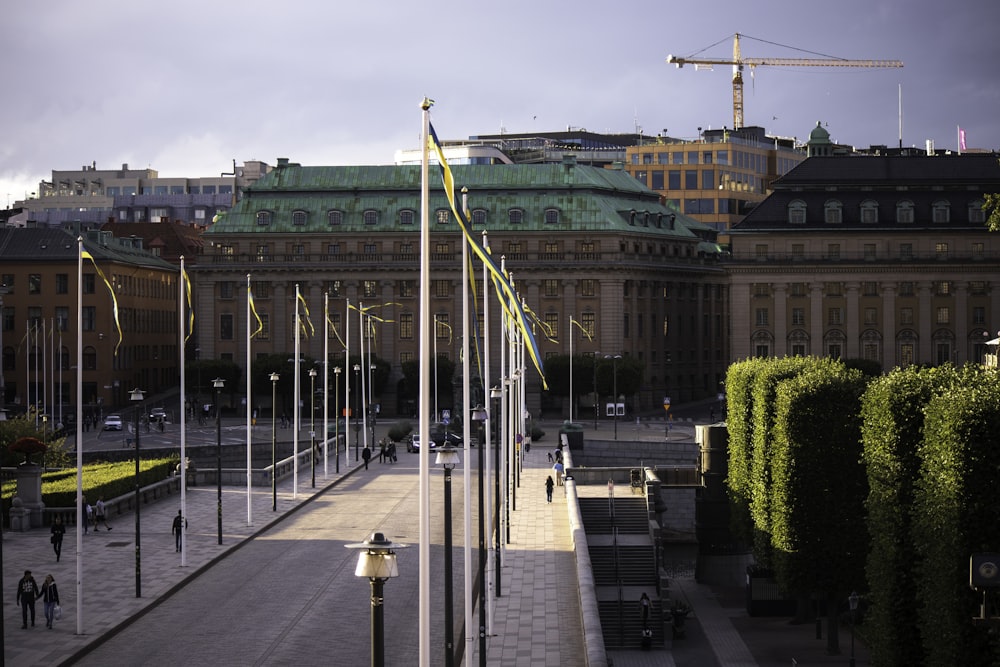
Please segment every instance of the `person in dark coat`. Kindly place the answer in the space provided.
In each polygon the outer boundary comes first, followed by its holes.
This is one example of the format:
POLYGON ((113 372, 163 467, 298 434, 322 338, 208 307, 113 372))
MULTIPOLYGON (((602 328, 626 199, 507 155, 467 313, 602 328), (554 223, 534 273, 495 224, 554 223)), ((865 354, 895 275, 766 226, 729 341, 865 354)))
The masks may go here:
POLYGON ((362 451, 362 458, 364 462, 365 470, 369 469, 368 468, 369 461, 371 457, 371 449, 366 445, 362 451))
POLYGON ((66 529, 61 516, 57 515, 54 519, 50 529, 51 533, 50 541, 51 541, 58 563, 61 556, 61 550, 64 536, 66 529))
POLYGON ((43 600, 44 606, 44 613, 46 620, 46 627, 52 630, 56 606, 60 605, 58 590, 53 576, 49 573, 46 577, 41 588, 39 595, 43 600))
POLYGON ((30 612, 31 626, 35 626, 35 601, 40 595, 39 587, 30 570, 26 570, 22 579, 18 582, 18 586, 16 598, 16 603, 20 605, 22 610, 22 629, 27 629, 29 610, 30 612))
POLYGON ((551 475, 546 478, 545 485, 547 502, 551 503, 553 494, 554 482, 551 475))
POLYGON ((172 531, 175 536, 175 552, 182 552, 182 542, 183 544, 182 532, 187 528, 188 524, 187 520, 182 515, 182 511, 180 509, 174 518, 172 524, 172 531))

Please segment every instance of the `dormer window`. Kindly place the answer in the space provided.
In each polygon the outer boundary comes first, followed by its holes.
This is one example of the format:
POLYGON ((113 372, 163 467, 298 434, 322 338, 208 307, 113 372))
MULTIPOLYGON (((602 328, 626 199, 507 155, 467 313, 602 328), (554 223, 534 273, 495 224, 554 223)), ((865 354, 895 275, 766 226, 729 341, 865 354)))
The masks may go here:
POLYGON ((544 215, 544 220, 546 224, 555 224, 559 223, 560 215, 558 209, 550 208, 545 210, 544 215))
POLYGON ((446 224, 449 222, 451 214, 449 210, 443 208, 435 210, 435 219, 438 224, 446 224))
POLYGON ((866 200, 861 203, 860 212, 861 222, 865 224, 874 224, 878 222, 878 204, 872 200, 866 200))
POLYGON ((897 203, 896 208, 896 223, 909 224, 914 223, 914 206, 912 201, 908 200, 904 200, 897 203))
POLYGON ((256 215, 256 221, 257 225, 262 226, 269 226, 271 222, 272 215, 270 211, 258 211, 256 215))
POLYGON ((523 210, 514 208, 508 210, 508 222, 511 224, 521 224, 523 221, 523 210))
POLYGON ((305 211, 301 210, 297 210, 292 212, 292 221, 293 225, 298 226, 304 226, 306 223, 307 215, 305 211))
POLYGON ((338 210, 332 210, 328 212, 328 224, 331 226, 340 226, 343 222, 343 212, 338 210))
POLYGON ((824 206, 824 221, 828 224, 838 224, 842 223, 842 203, 838 200, 828 200, 824 206))
POLYGON ((399 216, 399 221, 401 225, 413 225, 415 220, 415 215, 414 211, 408 209, 400 211, 399 216))
POLYGON ((804 201, 800 200, 794 200, 788 204, 788 222, 791 224, 806 224, 806 205, 804 201))
POLYGON ((968 211, 969 223, 985 223, 985 217, 984 204, 982 200, 978 200, 970 203, 968 211))
POLYGON ((932 219, 934 223, 946 223, 950 222, 950 205, 947 201, 939 200, 932 203, 932 219))
POLYGON ((365 225, 376 225, 378 222, 378 211, 372 209, 368 209, 363 212, 363 221, 365 225))
POLYGON ((476 209, 472 211, 472 217, 471 221, 474 226, 485 226, 487 221, 487 211, 484 209, 476 209))

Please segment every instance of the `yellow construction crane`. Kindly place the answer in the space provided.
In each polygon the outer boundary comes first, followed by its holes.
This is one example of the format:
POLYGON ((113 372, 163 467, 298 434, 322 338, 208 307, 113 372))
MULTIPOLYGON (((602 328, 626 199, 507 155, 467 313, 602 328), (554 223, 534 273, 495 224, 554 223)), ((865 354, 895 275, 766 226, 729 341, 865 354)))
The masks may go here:
POLYGON ((715 65, 733 65, 733 114, 734 130, 743 127, 743 81, 742 74, 744 67, 754 68, 758 66, 796 66, 829 67, 888 68, 902 68, 903 62, 896 60, 850 60, 826 56, 822 58, 751 58, 742 56, 740 46, 740 33, 735 33, 732 59, 699 58, 691 57, 685 58, 669 55, 665 62, 674 64, 679 68, 687 64, 694 65, 696 69, 703 67, 710 69, 715 65))

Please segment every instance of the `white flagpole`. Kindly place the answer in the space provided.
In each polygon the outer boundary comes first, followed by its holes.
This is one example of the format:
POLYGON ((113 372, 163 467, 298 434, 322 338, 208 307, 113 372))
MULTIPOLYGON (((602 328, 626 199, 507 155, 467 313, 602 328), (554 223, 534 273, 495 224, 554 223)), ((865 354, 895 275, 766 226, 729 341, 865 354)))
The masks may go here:
POLYGON ((328 476, 328 438, 329 431, 328 426, 329 409, 328 392, 329 382, 328 378, 329 374, 329 342, 330 332, 329 309, 329 290, 324 295, 324 350, 323 373, 323 394, 324 398, 323 407, 323 432, 324 452, 323 456, 324 464, 324 477, 328 476))
POLYGON ((76 409, 77 413, 76 430, 77 499, 76 506, 76 597, 77 601, 76 634, 83 635, 83 615, 84 601, 83 578, 83 524, 84 526, 82 481, 83 473, 83 434, 82 430, 83 424, 82 378, 83 370, 83 290, 82 286, 83 264, 83 236, 77 238, 78 248, 78 258, 76 352, 76 409))
POLYGON ((247 525, 252 526, 252 439, 253 426, 252 419, 253 403, 251 373, 251 320, 252 316, 251 307, 251 274, 247 273, 246 336, 247 343, 246 350, 246 398, 247 402, 246 417, 247 445, 246 461, 247 515, 247 525))
MULTIPOLYGON (((344 335, 345 347, 345 365, 344 369, 345 383, 345 397, 344 404, 346 408, 343 413, 344 417, 345 445, 345 467, 349 463, 350 425, 351 408, 350 393, 350 375, 351 371, 350 358, 350 344, 349 325, 350 301, 348 297, 345 301, 344 335)), ((355 449, 357 454, 357 433, 355 439, 355 449)))
POLYGON ((294 340, 293 385, 293 489, 292 496, 293 500, 297 499, 298 477, 298 456, 299 424, 300 380, 300 332, 301 324, 299 312, 299 301, 300 297, 299 284, 295 284, 295 315, 294 319, 295 333, 294 340))
MULTIPOLYGON (((484 523, 488 553, 485 571, 489 594, 486 601, 487 635, 493 636, 494 562, 494 543, 490 536, 494 527, 493 506, 493 494, 492 475, 493 459, 491 450, 492 424, 494 420, 490 373, 490 300, 489 273, 487 263, 483 262, 483 340, 484 392, 487 418, 484 423, 485 427, 484 446, 480 454, 484 460, 483 470, 484 510, 486 517, 484 523)), ((488 254, 489 248, 487 230, 482 233, 483 250, 488 254)))
POLYGON ((573 375, 573 343, 574 333, 572 328, 573 320, 572 314, 570 315, 567 333, 569 340, 569 384, 570 406, 570 422, 574 422, 574 406, 573 375))
POLYGON ((360 390, 361 413, 363 439, 362 440, 364 447, 368 447, 367 410, 368 412, 367 397, 367 386, 366 377, 368 373, 368 363, 365 359, 365 337, 366 333, 365 310, 363 303, 359 301, 358 307, 359 317, 360 390))
POLYGON ((430 276, 429 189, 428 176, 429 154, 429 112, 432 102, 426 98, 421 103, 422 115, 421 208, 419 325, 419 434, 421 446, 418 453, 419 459, 419 664, 423 667, 430 667, 430 567, 429 454, 430 450, 429 429, 431 352, 430 337, 434 332, 430 308, 430 276))
MULTIPOLYGON (((180 371, 180 417, 179 421, 180 429, 180 498, 182 522, 187 522, 186 506, 186 433, 187 404, 186 397, 186 358, 185 341, 188 323, 187 310, 185 299, 186 287, 185 257, 180 256, 180 273, 178 297, 179 329, 180 371)), ((181 567, 186 566, 186 533, 182 528, 181 533, 181 567)))
MULTIPOLYGON (((463 483, 464 505, 463 509, 464 531, 464 589, 466 644, 464 655, 471 661, 474 634, 473 615, 472 542, 471 479, 471 434, 470 347, 470 338, 472 331, 469 325, 469 252, 468 241, 463 234, 461 239, 462 247, 462 317, 461 330, 463 334, 462 346, 463 368, 463 410, 462 414, 464 449, 464 474, 463 483)), ((468 220, 468 188, 462 188, 462 210, 468 220)))

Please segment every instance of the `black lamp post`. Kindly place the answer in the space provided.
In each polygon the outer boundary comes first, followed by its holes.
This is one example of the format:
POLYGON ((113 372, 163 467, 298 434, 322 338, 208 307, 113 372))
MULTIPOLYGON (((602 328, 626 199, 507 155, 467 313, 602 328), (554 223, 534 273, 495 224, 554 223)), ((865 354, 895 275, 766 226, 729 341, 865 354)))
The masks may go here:
POLYGON ((277 407, 276 402, 276 387, 279 380, 279 374, 273 371, 269 376, 272 383, 272 443, 272 462, 271 471, 272 477, 271 481, 272 491, 272 511, 276 511, 276 411, 277 407))
POLYGON ((218 544, 222 545, 222 457, 221 434, 221 390, 224 386, 224 380, 218 377, 212 381, 215 390, 216 427, 217 435, 217 508, 218 544))
POLYGON ((310 438, 311 454, 310 458, 311 462, 311 487, 315 489, 315 472, 316 466, 315 455, 316 451, 315 432, 315 378, 318 371, 314 368, 310 368, 308 373, 310 377, 310 387, 311 385, 310 398, 311 405, 310 414, 310 438))
POLYGON ((452 471, 461 460, 457 450, 449 443, 437 449, 436 464, 442 466, 444 470, 444 513, 445 523, 444 527, 445 573, 445 667, 454 667, 454 629, 453 606, 452 538, 452 495, 451 491, 452 471))
POLYGON ((368 388, 367 413, 369 420, 371 442, 374 449, 375 443, 376 415, 373 399, 373 377, 377 367, 373 362, 369 368, 368 388))
MULTIPOLYGON (((485 535, 484 480, 484 469, 483 444, 485 440, 485 429, 483 435, 479 442, 478 469, 478 499, 479 557, 478 561, 479 569, 479 599, 478 603, 480 616, 479 621, 479 667, 486 667, 486 558, 485 535)), ((480 429, 483 429, 483 425, 487 418, 487 410, 480 405, 472 409, 471 419, 480 423, 480 429)))
POLYGON ((621 355, 613 355, 615 356, 606 355, 604 359, 611 359, 613 366, 613 398, 614 428, 614 438, 617 442, 618 436, 618 412, 617 371, 617 362, 622 359, 621 355))
MULTIPOLYGON (((335 417, 335 472, 339 474, 339 433, 340 419, 343 413, 339 403, 339 395, 340 377, 342 370, 339 365, 334 367, 335 381, 335 408, 336 412, 335 417)), ((345 450, 345 455, 347 454, 345 450)))
POLYGON ((850 667, 855 667, 855 636, 856 612, 859 601, 859 596, 856 591, 852 591, 848 598, 849 606, 851 614, 851 653, 849 663, 850 667))
POLYGON ((595 431, 598 427, 599 413, 599 400, 597 390, 597 363, 599 352, 595 350, 594 355, 593 380, 594 402, 595 415, 594 422, 595 431))
MULTIPOLYGON (((361 398, 358 384, 359 380, 360 364, 355 363, 353 369, 355 376, 355 390, 356 394, 355 407, 356 411, 360 411, 360 404, 361 398)), ((359 442, 360 422, 356 413, 354 417, 355 443, 355 462, 359 460, 359 442)))
POLYGON ((383 589, 385 580, 399 576, 396 555, 394 549, 404 548, 409 545, 394 544, 380 532, 375 532, 364 542, 345 545, 346 547, 360 550, 355 576, 369 578, 371 585, 371 611, 370 615, 371 633, 371 667, 384 667, 384 628, 383 589))
POLYGON ((144 394, 143 390, 136 388, 131 391, 130 399, 135 403, 134 416, 135 446, 135 598, 141 598, 141 531, 140 510, 141 506, 140 477, 140 457, 139 412, 144 394))
MULTIPOLYGON (((502 565, 501 544, 501 518, 500 497, 500 447, 503 443, 497 437, 494 448, 494 505, 493 509, 494 515, 494 553, 496 586, 495 597, 501 597, 501 569, 502 565)), ((495 408, 491 422, 499 412, 499 401, 503 394, 499 387, 493 387, 490 391, 490 396, 494 401, 495 408)))

